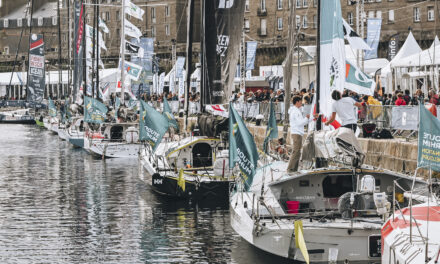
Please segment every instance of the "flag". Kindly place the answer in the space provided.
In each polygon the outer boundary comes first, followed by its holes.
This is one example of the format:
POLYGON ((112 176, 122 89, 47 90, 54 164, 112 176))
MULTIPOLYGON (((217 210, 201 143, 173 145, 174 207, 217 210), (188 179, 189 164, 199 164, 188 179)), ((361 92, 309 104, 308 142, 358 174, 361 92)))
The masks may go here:
MULTIPOLYGON (((257 45, 258 42, 256 41, 247 41, 246 44, 246 65, 245 67, 246 71, 255 69, 254 68, 254 64, 256 55, 257 45)), ((236 68, 239 69, 239 67, 236 68)))
POLYGON ((276 139, 278 136, 278 130, 277 126, 275 113, 274 108, 273 102, 271 99, 270 104, 270 113, 266 131, 266 134, 263 145, 263 150, 265 153, 269 153, 268 152, 267 146, 270 139, 276 139))
POLYGON ((145 11, 138 6, 134 4, 129 0, 125 0, 125 13, 138 19, 143 20, 143 18, 142 18, 145 12, 145 11))
POLYGON ((142 35, 141 31, 129 21, 130 20, 125 19, 125 35, 127 35, 137 39, 139 39, 142 35))
POLYGON ((168 129, 169 126, 168 119, 166 118, 152 107, 146 103, 142 100, 140 100, 140 122, 139 126, 140 130, 140 140, 148 142, 151 146, 153 151, 154 152, 161 141, 163 136, 168 129))
POLYGON ((334 90, 343 91, 345 79, 345 49, 341 9, 340 0, 327 0, 321 2, 321 17, 320 46, 321 53, 320 62, 320 67, 321 71, 320 78, 320 109, 321 113, 328 117, 331 115, 331 106, 333 101, 331 98, 331 94, 334 90))
POLYGON ((374 80, 348 61, 346 61, 345 84, 345 88, 346 88, 359 94, 373 96, 376 85, 374 80))
POLYGON ((431 169, 435 171, 440 171, 440 121, 430 112, 426 108, 424 104, 419 104, 419 122, 418 145, 418 152, 417 167, 422 167, 431 169))
POLYGON ((399 33, 392 35, 389 41, 388 50, 388 60, 391 61, 396 55, 399 49, 399 33))
POLYGON ((350 26, 345 19, 342 18, 343 28, 345 40, 346 38, 350 44, 350 45, 353 49, 370 50, 371 50, 370 46, 368 46, 365 42, 350 26))
POLYGON ((107 26, 103 20, 99 17, 98 18, 99 20, 98 27, 102 29, 104 33, 109 33, 109 30, 107 26))
POLYGON ((170 125, 176 129, 178 132, 179 128, 178 124, 174 117, 172 113, 172 111, 165 96, 164 95, 163 106, 163 113, 162 113, 167 119, 170 125))
POLYGON ((120 99, 119 97, 116 97, 115 102, 115 111, 114 116, 115 120, 118 120, 118 110, 121 104, 120 99))
POLYGON ((245 124, 239 115, 233 107, 232 104, 229 104, 229 167, 233 168, 237 162, 238 163, 244 183, 245 190, 248 190, 251 185, 256 171, 258 159, 259 159, 257 148, 252 135, 248 130, 245 124))
MULTIPOLYGON (((90 52, 93 51, 94 44, 93 43, 93 39, 95 32, 94 28, 88 25, 86 25, 86 35, 87 47, 91 47, 91 49, 86 49, 90 51, 90 52)), ((99 47, 105 50, 107 50, 107 48, 101 32, 98 32, 98 39, 99 47)))
POLYGON ((365 56, 364 57, 365 60, 377 58, 377 49, 379 44, 382 19, 380 18, 368 18, 367 21, 367 43, 371 48, 371 49, 365 52, 365 56))
POLYGON ((84 101, 85 99, 84 106, 85 106, 84 113, 84 121, 90 123, 97 123, 99 124, 104 122, 106 118, 107 111, 108 111, 106 106, 102 103, 93 98, 86 96, 84 96, 84 101))
POLYGON ((177 183, 178 185, 182 190, 183 191, 185 191, 185 183, 184 174, 184 170, 181 168, 179 172, 178 179, 177 183))
POLYGON ((49 99, 49 116, 54 117, 58 116, 57 115, 57 109, 52 99, 50 97, 49 99))
POLYGON ((133 110, 136 111, 138 110, 138 102, 132 98, 130 98, 128 104, 128 108, 133 110))
POLYGON ((165 76, 165 72, 163 72, 159 75, 159 79, 158 92, 159 94, 163 93, 164 83, 165 76))
POLYGON ((304 237, 303 232, 303 227, 302 220, 296 220, 294 223, 295 243, 295 247, 300 249, 301 252, 306 263, 309 264, 310 262, 308 253, 304 237))
POLYGON ((125 61, 124 64, 125 71, 127 75, 125 76, 130 79, 137 81, 139 78, 142 72, 142 67, 136 64, 125 61))
POLYGON ((143 48, 128 41, 125 41, 125 46, 126 52, 134 54, 138 54, 136 55, 140 58, 143 58, 144 56, 144 50, 143 48))

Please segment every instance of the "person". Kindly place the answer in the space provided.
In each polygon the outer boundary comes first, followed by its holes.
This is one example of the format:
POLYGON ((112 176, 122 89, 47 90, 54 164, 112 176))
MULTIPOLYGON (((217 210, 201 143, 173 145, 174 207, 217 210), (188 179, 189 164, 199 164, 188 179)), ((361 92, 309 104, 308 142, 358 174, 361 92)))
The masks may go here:
POLYGON ((367 115, 368 105, 368 95, 364 95, 362 98, 360 111, 359 114, 359 118, 361 121, 362 122, 366 119, 367 115))
POLYGON ((429 103, 436 105, 438 105, 440 101, 438 96, 435 92, 434 89, 430 89, 428 93, 429 103))
POLYGON ((398 106, 403 106, 407 105, 405 99, 404 101, 403 95, 402 93, 398 93, 397 96, 397 100, 395 101, 395 105, 398 106))
POLYGON ((341 127, 351 128, 355 133, 357 128, 357 123, 356 112, 354 106, 359 108, 362 106, 361 103, 357 102, 352 98, 347 96, 343 97, 339 91, 336 90, 332 92, 332 97, 335 101, 332 106, 332 114, 329 120, 325 122, 325 125, 328 125, 334 122, 336 118, 336 113, 341 120, 341 127))
POLYGON ((406 105, 410 105, 409 104, 411 100, 410 92, 407 88, 405 91, 405 95, 403 97, 404 101, 405 99, 406 105))
POLYGON ((304 117, 301 110, 302 104, 302 97, 297 95, 292 98, 292 102, 293 106, 290 107, 288 112, 289 116, 290 129, 292 145, 292 152, 289 161, 287 169, 288 172, 294 172, 298 170, 300 155, 302 147, 302 143, 304 132, 304 126, 313 120, 311 119, 309 114, 304 117))

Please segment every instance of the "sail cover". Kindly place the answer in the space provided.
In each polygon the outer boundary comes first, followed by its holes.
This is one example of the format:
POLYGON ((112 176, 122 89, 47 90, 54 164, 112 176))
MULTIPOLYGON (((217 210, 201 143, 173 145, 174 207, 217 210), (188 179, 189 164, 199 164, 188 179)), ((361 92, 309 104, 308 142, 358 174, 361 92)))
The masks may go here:
POLYGON ((74 23, 75 21, 74 28, 75 31, 74 36, 74 43, 73 47, 74 53, 74 61, 73 84, 73 97, 75 101, 77 97, 77 93, 83 77, 82 61, 83 57, 82 39, 83 35, 83 24, 84 8, 81 0, 75 0, 75 18, 74 23))
POLYGON ((202 39, 204 48, 202 62, 204 66, 202 86, 202 99, 204 104, 220 104, 225 103, 232 93, 233 89, 233 84, 237 63, 239 57, 240 43, 242 31, 245 1, 231 0, 204 0, 202 4, 204 13, 203 20, 202 39))

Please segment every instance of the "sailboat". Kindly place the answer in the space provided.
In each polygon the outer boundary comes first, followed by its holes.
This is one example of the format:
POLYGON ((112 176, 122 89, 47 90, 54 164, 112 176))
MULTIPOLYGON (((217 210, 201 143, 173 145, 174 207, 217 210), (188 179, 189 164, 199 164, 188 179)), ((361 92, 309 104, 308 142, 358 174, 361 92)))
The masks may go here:
MULTIPOLYGON (((404 191, 393 192, 393 184, 397 183, 404 188, 427 188, 427 182, 421 179, 414 179, 406 175, 378 169, 364 165, 363 161, 365 156, 352 130, 342 127, 333 131, 317 131, 309 133, 303 148, 303 160, 313 161, 315 166, 295 173, 287 173, 287 163, 280 161, 274 162, 257 169, 254 177, 247 177, 247 181, 237 182, 237 191, 232 193, 230 199, 231 226, 243 239, 266 252, 286 258, 305 262, 322 263, 352 263, 381 260, 380 244, 381 240, 380 231, 383 223, 388 218, 391 201, 395 195, 402 196, 404 191)), ((339 0, 318 1, 318 27, 324 34, 318 33, 318 55, 320 48, 324 57, 318 57, 317 92, 317 112, 326 112, 330 107, 327 101, 332 89, 343 89, 345 58, 339 53, 344 47, 341 10, 339 0), (326 73, 319 74, 320 70, 326 73)), ((403 199, 398 201, 398 206, 404 206, 407 200, 403 199)), ((321 120, 317 119, 317 127, 321 127, 321 120)))
MULTIPOLYGON (((227 200, 230 187, 234 181, 228 166, 228 146, 226 134, 228 127, 228 121, 224 118, 205 114, 198 117, 198 129, 188 137, 184 137, 178 140, 162 141, 154 152, 148 148, 144 148, 141 153, 141 161, 144 169, 140 179, 151 185, 153 190, 161 194, 179 198, 200 199, 220 199, 227 200)), ((219 109, 220 112, 224 112, 223 104, 227 102, 227 95, 231 94, 235 69, 238 59, 238 53, 241 36, 244 11, 244 1, 201 1, 202 16, 201 43, 201 110, 207 106, 211 109, 219 109)), ((192 49, 192 26, 194 1, 189 1, 188 10, 188 19, 186 71, 187 75, 185 97, 185 117, 188 117, 188 94, 191 81, 192 49)), ((185 118, 184 127, 186 128, 187 118, 185 118)))

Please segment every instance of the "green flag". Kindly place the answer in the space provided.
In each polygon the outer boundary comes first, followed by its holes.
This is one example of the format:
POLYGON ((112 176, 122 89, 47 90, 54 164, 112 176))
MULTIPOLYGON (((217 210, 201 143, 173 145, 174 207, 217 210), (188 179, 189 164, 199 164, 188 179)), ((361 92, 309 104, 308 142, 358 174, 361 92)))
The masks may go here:
POLYGON ((252 135, 251 135, 243 121, 231 104, 229 106, 229 167, 233 168, 237 162, 238 163, 243 179, 245 183, 245 189, 248 190, 253 180, 256 170, 257 166, 257 162, 259 158, 257 148, 252 135))
POLYGON ((267 126, 265 139, 263 145, 263 150, 266 154, 268 152, 267 147, 268 143, 270 139, 276 139, 278 136, 278 130, 277 126, 275 113, 274 108, 273 102, 271 99, 270 104, 270 113, 268 122, 267 126))
POLYGON ((436 171, 440 171, 440 122, 432 113, 427 110, 423 104, 420 104, 419 111, 419 123, 418 146, 418 157, 417 166, 420 167, 430 168, 436 171))
POLYGON ((54 117, 58 116, 57 115, 57 109, 54 103, 50 97, 49 99, 49 116, 54 117))
POLYGON ((71 118, 71 114, 70 109, 69 100, 67 97, 65 100, 65 107, 64 105, 65 111, 65 115, 68 121, 69 120, 70 122, 71 118))
POLYGON ((164 95, 163 108, 163 113, 162 113, 168 120, 168 121, 172 127, 174 127, 178 132, 179 128, 178 124, 174 117, 172 113, 172 111, 165 96, 164 95))
POLYGON ((114 117, 116 121, 118 117, 118 110, 120 106, 121 103, 119 97, 116 97, 115 102, 115 110, 114 117))
POLYGON ((130 109, 134 109, 132 110, 136 111, 138 110, 137 101, 132 99, 131 97, 129 100, 128 107, 130 109))
POLYGON ((93 123, 97 123, 99 124, 104 122, 106 117, 107 109, 107 108, 104 104, 100 102, 95 99, 85 96, 84 99, 85 104, 84 117, 84 122, 93 123))
POLYGON ((169 126, 168 119, 142 100, 140 100, 140 125, 139 123, 140 131, 140 140, 147 141, 151 146, 154 152, 161 141, 163 136, 168 129, 169 126))

